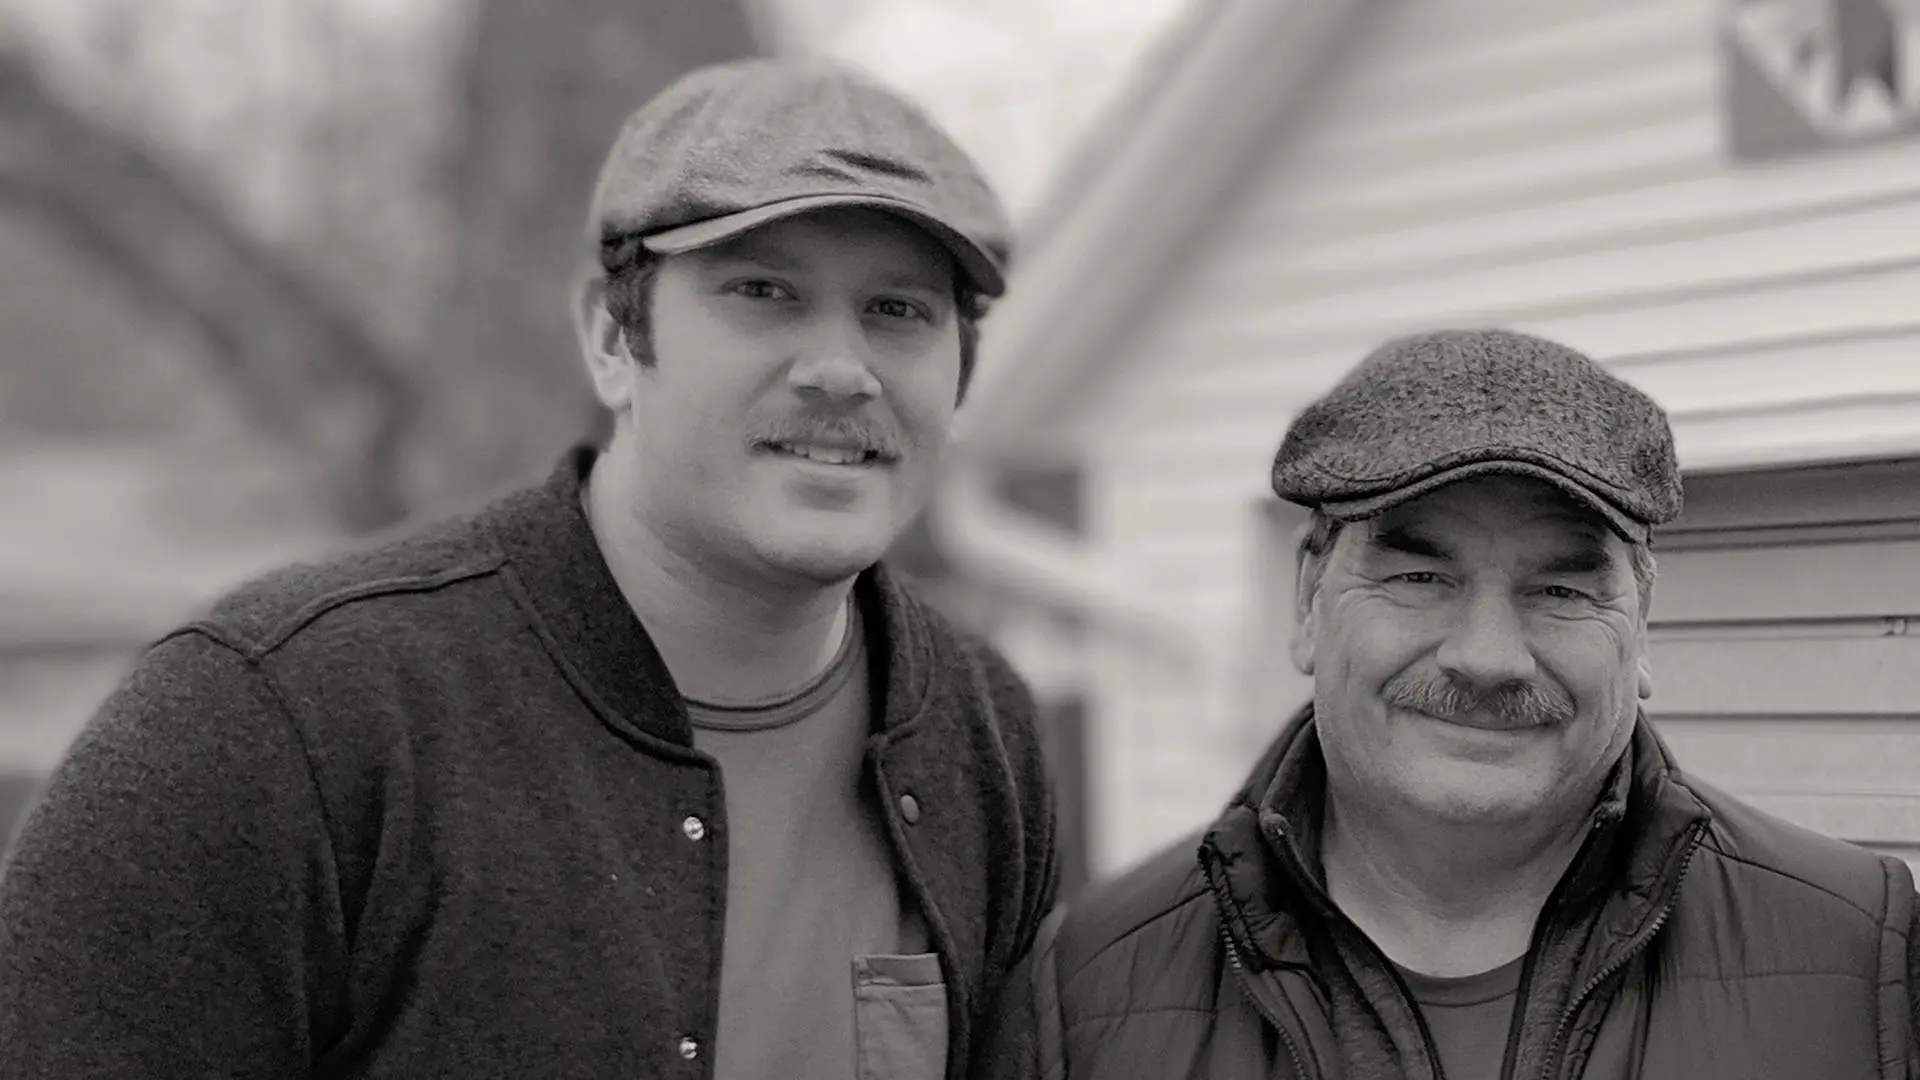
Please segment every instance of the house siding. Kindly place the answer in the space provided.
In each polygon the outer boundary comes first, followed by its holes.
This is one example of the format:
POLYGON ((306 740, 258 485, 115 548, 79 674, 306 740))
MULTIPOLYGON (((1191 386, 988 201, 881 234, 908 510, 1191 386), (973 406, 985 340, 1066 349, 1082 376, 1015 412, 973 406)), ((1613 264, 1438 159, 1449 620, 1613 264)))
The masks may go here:
MULTIPOLYGON (((1319 88, 1310 119, 1267 156, 1118 339, 1123 351, 1054 433, 1086 455, 1088 527, 1146 597, 1205 641, 1216 662, 1206 670, 1157 669, 1123 646, 1092 646, 1096 757, 1111 769, 1095 799, 1105 824, 1095 870, 1127 864, 1207 818, 1233 788, 1274 709, 1248 709, 1248 686, 1304 693, 1304 684, 1263 670, 1286 665, 1284 634, 1266 608, 1291 591, 1273 563, 1284 538, 1260 508, 1269 457, 1290 417, 1387 335, 1440 325, 1501 324, 1546 335, 1588 351, 1669 409, 1684 468, 1697 472, 1920 453, 1920 138, 1747 165, 1731 162, 1723 144, 1717 6, 1708 0, 1580 0, 1526 7, 1483 0, 1381 3, 1338 72, 1319 88)), ((1919 841, 1920 746, 1920 704, 1893 678, 1849 691, 1820 678, 1763 720, 1778 737, 1756 752, 1786 762, 1830 736, 1832 751, 1805 758, 1840 786, 1839 772, 1870 759, 1887 774, 1875 840, 1890 848, 1919 841)), ((1765 786, 1766 769, 1732 752, 1761 714, 1697 689, 1677 732, 1703 752, 1702 772, 1765 786)), ((1770 572, 1819 576, 1860 551, 1850 538, 1799 546, 1770 572)), ((1847 814, 1803 783, 1776 806, 1828 829, 1847 814)), ((1861 617, 1901 615, 1857 576, 1834 587, 1865 591, 1861 617)), ((1744 571, 1701 587, 1731 604, 1747 585, 1744 571)), ((1888 658, 1847 661, 1881 672, 1913 655, 1893 637, 1888 658)), ((1711 578, 1744 564, 1693 560, 1711 578)), ((1688 647, 1670 642, 1661 649, 1683 663, 1688 647)), ((1889 573, 1920 574, 1896 559, 1889 573)))

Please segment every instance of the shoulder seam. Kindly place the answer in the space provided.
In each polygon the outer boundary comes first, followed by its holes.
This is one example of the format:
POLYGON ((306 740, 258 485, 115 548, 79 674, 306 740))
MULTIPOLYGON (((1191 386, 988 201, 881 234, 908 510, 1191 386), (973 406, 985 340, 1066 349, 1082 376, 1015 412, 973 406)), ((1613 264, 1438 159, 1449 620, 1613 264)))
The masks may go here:
POLYGON ((342 894, 340 868, 342 863, 336 840, 336 819, 314 763, 313 749, 305 731, 295 717, 292 707, 279 683, 261 662, 260 658, 248 658, 247 664, 273 699, 280 715, 280 722, 299 750, 308 780, 309 792, 318 811, 332 864, 336 897, 341 907, 342 931, 346 931, 347 898, 342 894))
MULTIPOLYGON (((256 680, 265 695, 271 698, 279 726, 298 750, 302 768, 307 778, 309 793, 320 819, 321 828, 335 875, 336 896, 339 888, 338 869, 341 864, 339 851, 335 839, 335 820, 332 808, 328 804, 313 758, 312 748, 279 684, 261 662, 263 657, 234 642, 216 627, 196 623, 172 631, 159 640, 156 645, 179 638, 198 636, 231 653, 248 676, 256 680)), ((344 918, 345 897, 339 897, 344 918)))
POLYGON ((504 558, 494 554, 481 563, 464 565, 434 574, 390 577, 343 587, 313 598, 281 620, 258 641, 242 645, 214 618, 204 617, 189 624, 174 633, 199 632, 238 652, 250 662, 256 662, 279 648, 303 629, 326 613, 359 601, 385 595, 432 592, 452 584, 498 572, 504 558))
MULTIPOLYGON (((1778 867, 1755 861, 1729 852, 1716 841, 1709 846, 1716 856, 1729 862, 1747 866, 1799 884, 1831 898, 1858 912, 1875 926, 1881 925, 1884 920, 1853 900, 1822 885, 1778 867)), ((1875 854, 1862 848, 1863 853, 1871 857, 1875 854)), ((1884 867, 1877 866, 1881 870, 1884 880, 1884 867)))
POLYGON ((1194 900, 1208 896, 1208 891, 1203 883, 1183 891, 1159 910, 1143 917, 1132 926, 1108 939, 1072 971, 1057 975, 1058 984, 1063 987, 1108 951, 1186 906, 1194 900))

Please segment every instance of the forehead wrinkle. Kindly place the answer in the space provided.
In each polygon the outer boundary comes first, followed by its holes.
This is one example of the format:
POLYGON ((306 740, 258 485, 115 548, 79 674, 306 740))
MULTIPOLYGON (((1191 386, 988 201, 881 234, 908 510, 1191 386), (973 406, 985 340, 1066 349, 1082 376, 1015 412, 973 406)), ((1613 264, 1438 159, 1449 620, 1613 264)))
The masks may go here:
POLYGON ((1519 528, 1544 525, 1553 528, 1558 535, 1545 542, 1527 542, 1518 549, 1527 573, 1612 576, 1626 564, 1609 544, 1610 530, 1594 522, 1581 506, 1549 505, 1522 512, 1516 521, 1496 522, 1483 515, 1443 504, 1412 505, 1392 510, 1369 522, 1358 539, 1360 555, 1407 555, 1459 563, 1462 554, 1458 546, 1445 538, 1453 528, 1492 538, 1495 549, 1515 552, 1519 528), (1532 546, 1538 555, 1524 554, 1532 546))
POLYGON ((1590 508, 1577 504, 1563 495, 1553 503, 1535 509, 1522 518, 1522 524, 1547 524, 1559 526, 1569 534, 1563 552, 1544 561, 1540 571, 1547 573, 1609 575, 1624 565, 1609 540, 1615 535, 1590 508))
POLYGON ((1597 540, 1613 532, 1598 512, 1560 492, 1553 492, 1550 501, 1528 508, 1520 517, 1522 523, 1544 522, 1563 525, 1585 537, 1591 537, 1597 540))

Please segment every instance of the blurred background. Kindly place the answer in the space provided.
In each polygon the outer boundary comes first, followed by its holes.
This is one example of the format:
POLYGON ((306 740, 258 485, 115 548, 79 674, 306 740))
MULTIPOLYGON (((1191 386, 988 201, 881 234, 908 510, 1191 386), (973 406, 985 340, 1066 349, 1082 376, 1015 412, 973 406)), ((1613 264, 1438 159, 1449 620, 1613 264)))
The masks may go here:
POLYGON ((1763 806, 1820 829, 1920 861, 1920 0, 668 0, 0 0, 0 836, 143 645, 238 581, 287 560, 322 556, 538 476, 594 422, 563 307, 593 170, 623 115, 674 76, 711 59, 779 52, 827 53, 863 66, 925 104, 988 169, 1023 229, 1012 291, 985 323, 982 358, 941 493, 895 557, 953 612, 997 640, 1040 693, 1070 834, 1070 883, 1104 876, 1205 822, 1307 689, 1286 665, 1296 513, 1266 497, 1265 464, 1291 416, 1386 335, 1437 325, 1499 324, 1542 333, 1588 351, 1669 408, 1688 478, 1688 513, 1659 539, 1654 715, 1686 764, 1763 806))

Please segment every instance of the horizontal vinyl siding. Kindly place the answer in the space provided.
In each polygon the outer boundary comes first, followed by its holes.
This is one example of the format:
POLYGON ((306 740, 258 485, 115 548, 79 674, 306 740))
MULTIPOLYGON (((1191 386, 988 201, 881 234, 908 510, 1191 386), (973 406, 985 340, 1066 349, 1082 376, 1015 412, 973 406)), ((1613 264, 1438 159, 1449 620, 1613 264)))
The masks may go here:
POLYGON ((1696 478, 1689 492, 1689 510, 1659 538, 1659 571, 1651 627, 1656 693, 1646 706, 1684 765, 1759 806, 1810 827, 1912 859, 1920 852, 1920 458, 1902 462, 1696 478))
MULTIPOLYGON (((1121 353, 1062 426, 1102 478, 1090 507, 1096 531, 1146 592, 1237 665, 1287 662, 1272 629, 1253 643, 1256 548, 1281 541, 1261 534, 1250 509, 1265 493, 1268 461, 1289 419, 1387 335, 1443 325, 1502 324, 1551 336, 1588 351, 1669 409, 1684 466, 1711 469, 1910 453, 1920 449, 1920 139, 1759 165, 1730 164, 1720 143, 1718 50, 1711 0, 1576 0, 1547 6, 1483 0, 1388 2, 1314 102, 1314 117, 1267 160, 1120 336, 1121 353)), ((1214 672, 1187 673, 1177 690, 1118 652, 1097 668, 1102 729, 1132 740, 1126 770, 1109 778, 1106 802, 1144 837, 1160 838, 1209 816, 1243 769, 1253 730, 1214 672), (1232 756, 1212 761, 1177 745, 1191 726, 1218 733, 1232 756)), ((1694 572, 1707 608, 1724 601, 1728 617, 1765 618, 1765 603, 1719 578, 1798 573, 1778 552, 1692 565, 1674 553, 1676 603, 1694 572)), ((1907 693, 1895 669, 1920 670, 1920 655, 1875 642, 1854 653, 1861 692, 1907 693)), ((1801 690, 1771 684, 1774 706, 1841 706, 1816 696, 1834 681, 1802 664, 1801 690)), ((1882 804, 1857 791, 1827 802, 1787 791, 1775 800, 1803 816, 1882 804)), ((1713 647, 1679 629, 1657 647, 1678 664, 1713 647)), ((1848 579, 1831 615, 1877 591, 1866 579, 1848 579)), ((1109 868, 1146 852, 1121 836, 1100 854, 1109 868)), ((1850 554, 1885 566, 1905 551, 1862 545, 1850 554)), ((1675 713, 1681 743, 1713 718, 1675 713)), ((1802 721, 1762 707, 1750 713, 1787 730, 1802 721)), ((1754 644, 1741 662, 1768 665, 1773 645, 1754 644)), ((1850 760, 1837 744, 1818 777, 1850 760)), ((1695 692, 1674 684, 1675 709, 1695 692)), ((1697 702, 1735 712, 1729 698, 1697 702)), ((1808 657, 1841 647, 1812 643, 1808 657)))
POLYGON ((1229 662, 1241 662, 1260 610, 1245 595, 1263 565, 1257 509, 1247 501, 1204 497, 1176 505, 1138 494, 1177 491, 1176 478, 1144 476, 1139 467, 1153 464, 1136 452, 1088 461, 1087 486, 1090 531, 1123 561, 1134 596, 1186 627, 1211 665, 1203 669, 1170 664, 1125 642, 1098 636, 1089 641, 1090 760, 1096 777, 1091 796, 1099 824, 1089 860, 1095 875, 1110 875, 1207 822, 1220 809, 1247 769, 1247 728, 1235 698, 1240 684, 1229 662))
POLYGON ((1314 120, 1251 180, 1241 202, 1223 213, 1131 340, 1123 370, 1077 417, 1081 440, 1118 430, 1177 441, 1204 426, 1197 448, 1214 460, 1223 445, 1242 462, 1240 482, 1258 487, 1257 459, 1295 411, 1386 335, 1440 325, 1501 323, 1561 338, 1614 364, 1670 407, 1688 464, 1714 467, 1843 455, 1850 430, 1869 453, 1883 444, 1913 445, 1920 424, 1920 139, 1757 166, 1730 165, 1719 144, 1717 47, 1707 0, 1571 3, 1516 16, 1490 4, 1437 2, 1390 6, 1321 95, 1314 120), (1805 439, 1779 421, 1781 409, 1803 410, 1820 428, 1805 439), (1801 358, 1837 352, 1840 368, 1812 378, 1801 358), (1732 405, 1717 398, 1728 386, 1760 392, 1732 405), (1716 373, 1710 381, 1686 373, 1700 364, 1716 373), (1863 413, 1860 393, 1880 395, 1863 413))
POLYGON ((1870 846, 1898 850, 1920 847, 1920 799, 1916 795, 1913 770, 1920 719, 1826 718, 1816 727, 1768 717, 1663 718, 1659 728, 1682 763, 1701 762, 1694 770, 1711 779, 1731 778, 1736 794, 1756 806, 1821 832, 1870 846))
MULTIPOLYGON (((1678 629, 1655 627, 1650 650, 1658 691, 1647 707, 1684 766, 1760 807, 1835 836, 1886 849, 1920 847, 1920 605, 1891 603, 1872 606, 1870 616, 1804 621, 1783 618, 1750 622, 1707 622, 1678 629)), ((1846 566, 1845 552, 1805 551, 1802 576, 1830 575, 1846 566)))

